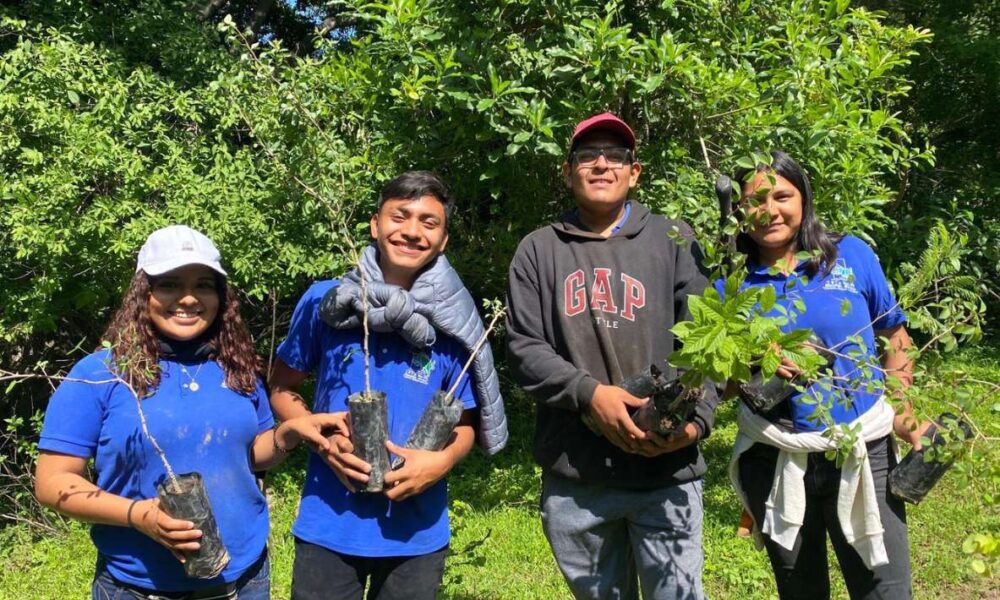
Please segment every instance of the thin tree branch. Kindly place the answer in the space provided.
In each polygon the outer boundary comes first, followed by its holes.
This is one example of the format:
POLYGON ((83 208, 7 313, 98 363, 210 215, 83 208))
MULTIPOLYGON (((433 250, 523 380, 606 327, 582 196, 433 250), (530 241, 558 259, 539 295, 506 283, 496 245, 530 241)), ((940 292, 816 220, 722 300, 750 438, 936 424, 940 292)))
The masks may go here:
POLYGON ((465 374, 474 360, 478 353, 486 342, 496 323, 499 318, 504 315, 505 309, 502 308, 497 310, 488 326, 474 347, 462 369, 456 378, 450 390, 448 390, 447 395, 449 398, 453 396, 462 378, 465 374))

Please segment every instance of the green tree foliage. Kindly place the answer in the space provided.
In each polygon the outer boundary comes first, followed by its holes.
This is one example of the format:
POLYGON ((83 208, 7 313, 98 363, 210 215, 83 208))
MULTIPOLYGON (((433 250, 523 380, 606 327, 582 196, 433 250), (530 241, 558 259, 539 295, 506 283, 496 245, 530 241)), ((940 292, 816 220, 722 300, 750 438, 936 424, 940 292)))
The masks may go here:
POLYGON ((385 144, 397 164, 419 164, 442 170, 472 205, 466 213, 472 229, 464 239, 496 249, 467 256, 467 262, 478 261, 472 272, 492 277, 483 287, 501 288, 503 273, 491 268, 508 256, 519 237, 567 205, 556 174, 572 125, 582 116, 604 109, 615 110, 636 126, 640 140, 639 155, 647 167, 638 197, 659 211, 688 219, 699 232, 710 232, 716 221, 708 192, 714 171, 734 169, 736 157, 760 147, 783 146, 813 167, 822 211, 835 227, 864 234, 885 224, 880 207, 893 196, 885 176, 905 171, 929 156, 908 144, 901 122, 893 114, 893 101, 908 89, 899 69, 926 35, 916 30, 886 27, 865 11, 846 11, 844 3, 793 3, 782 8, 762 3, 672 3, 595 7, 593 3, 563 2, 553 6, 522 2, 489 2, 471 15, 463 3, 419 3, 398 1, 363 16, 375 22, 370 34, 356 40, 354 54, 319 59, 350 75, 365 121, 391 122, 404 133, 385 144))
POLYGON ((6 3, 8 16, 28 20, 35 24, 54 27, 73 34, 78 41, 91 41, 113 47, 127 61, 147 64, 171 73, 187 72, 196 77, 201 73, 212 75, 212 71, 199 71, 199 54, 219 47, 215 36, 206 37, 204 24, 217 24, 228 16, 257 39, 277 39, 298 53, 307 54, 315 50, 317 36, 342 40, 359 26, 345 12, 346 5, 324 0, 155 0, 140 2, 125 0, 107 0, 100 2, 82 2, 78 0, 21 0, 6 3))
POLYGON ((205 230, 224 248, 238 285, 257 298, 274 289, 285 299, 308 278, 335 272, 344 262, 329 251, 349 238, 348 228, 370 209, 379 183, 403 169, 422 167, 439 171, 458 193, 455 255, 476 291, 495 296, 504 288, 505 265, 519 238, 567 206, 558 171, 572 125, 583 116, 606 108, 621 113, 637 127, 645 170, 639 197, 658 211, 685 218, 707 236, 716 226, 709 185, 715 170, 732 170, 737 157, 759 147, 785 147, 812 168, 821 212, 835 228, 866 235, 889 224, 880 207, 891 200, 893 177, 929 160, 929 153, 911 144, 893 106, 910 89, 902 71, 927 33, 888 25, 866 10, 848 9, 845 2, 795 2, 782 6, 759 2, 547 3, 495 0, 470 11, 466 2, 398 0, 384 4, 346 3, 342 13, 359 25, 345 50, 343 40, 320 39, 313 55, 298 56, 276 39, 264 45, 232 24, 222 35, 183 2, 93 4, 69 1, 23 5, 17 15, 39 19, 5 20, 0 103, 2 277, 2 337, 8 344, 65 329, 92 333, 118 295, 137 247, 152 228, 179 220, 205 230))
MULTIPOLYGON (((994 314, 1000 307, 1000 269, 1000 203, 1000 179, 1000 122, 997 118, 997 99, 1000 95, 1000 3, 996 0, 969 0, 958 2, 943 0, 865 0, 862 4, 885 12, 887 22, 902 26, 917 26, 931 30, 934 38, 906 70, 914 86, 901 104, 912 137, 916 143, 934 145, 936 160, 934 166, 915 170, 901 180, 898 194, 888 213, 899 223, 891 239, 885 237, 883 259, 895 265, 909 260, 915 248, 922 247, 934 220, 942 218, 953 232, 968 235, 970 251, 965 260, 985 285, 984 297, 994 314)), ((998 322, 993 318, 991 328, 996 334, 998 322)))
MULTIPOLYGON (((67 327, 92 334, 128 279, 138 246, 153 229, 174 222, 188 223, 209 233, 224 249, 239 286, 258 297, 271 288, 291 293, 307 277, 333 270, 344 261, 329 252, 338 234, 337 207, 307 202, 283 172, 265 159, 241 118, 241 108, 219 93, 217 80, 186 88, 142 65, 130 69, 112 52, 95 43, 81 43, 55 30, 43 30, 7 21, 8 32, 20 39, 4 56, 0 100, 0 143, 3 149, 3 165, 0 267, 5 281, 0 339, 13 342, 67 327)), ((214 60, 201 59, 221 72, 233 60, 219 51, 214 60)))

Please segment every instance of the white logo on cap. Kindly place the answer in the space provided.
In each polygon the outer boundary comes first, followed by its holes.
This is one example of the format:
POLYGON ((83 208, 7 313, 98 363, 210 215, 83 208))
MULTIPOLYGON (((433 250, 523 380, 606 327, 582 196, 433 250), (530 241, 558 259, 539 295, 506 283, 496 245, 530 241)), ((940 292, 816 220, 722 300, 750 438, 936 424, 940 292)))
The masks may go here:
POLYGON ((194 246, 192 242, 187 241, 182 243, 181 248, 182 251, 193 251, 195 250, 194 246))

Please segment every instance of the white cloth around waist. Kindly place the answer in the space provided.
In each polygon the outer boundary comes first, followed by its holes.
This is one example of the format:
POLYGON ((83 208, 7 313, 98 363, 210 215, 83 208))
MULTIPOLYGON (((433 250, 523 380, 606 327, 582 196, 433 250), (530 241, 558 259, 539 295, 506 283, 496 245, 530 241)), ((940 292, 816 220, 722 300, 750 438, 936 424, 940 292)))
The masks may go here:
MULTIPOLYGON (((752 514, 739 477, 739 457, 755 443, 767 444, 779 449, 772 488, 766 502, 764 524, 754 523, 753 535, 759 549, 763 546, 762 533, 782 547, 791 550, 803 524, 806 506, 805 477, 809 453, 830 451, 837 448, 836 440, 825 432, 792 432, 756 414, 743 403, 739 401, 737 416, 739 428, 729 466, 729 475, 737 494, 748 513, 752 514)), ((867 411, 848 425, 853 429, 860 427, 859 434, 842 466, 837 497, 838 520, 846 539, 858 553, 869 569, 888 563, 873 476, 870 467, 866 443, 883 438, 892 432, 895 412, 883 397, 867 411)))

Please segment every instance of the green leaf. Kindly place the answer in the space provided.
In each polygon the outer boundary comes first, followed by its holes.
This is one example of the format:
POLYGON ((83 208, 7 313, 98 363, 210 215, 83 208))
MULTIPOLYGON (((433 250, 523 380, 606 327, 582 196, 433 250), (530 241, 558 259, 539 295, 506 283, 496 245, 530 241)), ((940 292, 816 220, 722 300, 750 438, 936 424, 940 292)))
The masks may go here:
POLYGON ((776 301, 776 293, 773 286, 765 285, 762 289, 760 297, 760 305, 762 312, 769 312, 773 307, 776 301))
POLYGON ((966 554, 971 554, 975 553, 978 549, 978 541, 972 536, 968 536, 964 541, 962 547, 962 551, 966 554))
POLYGON ((706 308, 703 298, 698 296, 691 296, 688 301, 688 309, 692 316, 694 322, 699 324, 707 321, 709 312, 706 308))
POLYGON ((776 371, 781 364, 781 359, 779 355, 770 348, 764 355, 761 360, 761 370, 766 377, 770 377, 774 375, 776 371))
POLYGON ((973 571, 979 575, 985 575, 988 569, 985 563, 982 559, 976 558, 971 561, 970 565, 973 571))
POLYGON ((550 141, 542 141, 537 144, 538 149, 551 156, 562 156, 563 152, 561 148, 555 143, 550 141))
POLYGON ((726 277, 725 286, 725 294, 726 298, 731 298, 737 295, 742 282, 742 277, 734 273, 726 277))
POLYGON ((513 141, 518 144, 522 144, 527 141, 531 138, 532 134, 531 132, 520 132, 514 136, 513 141))

